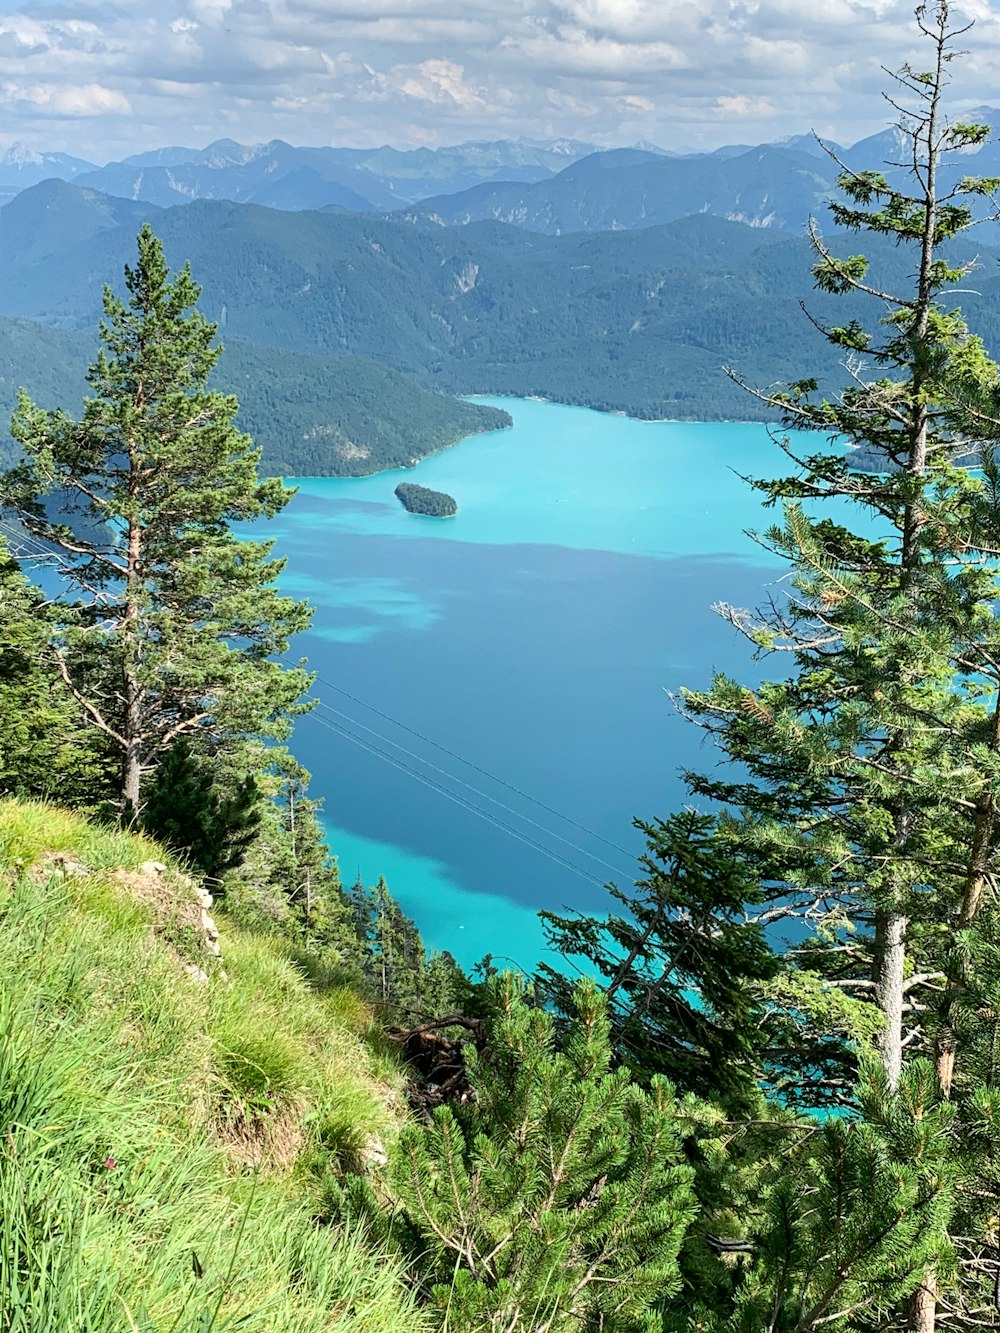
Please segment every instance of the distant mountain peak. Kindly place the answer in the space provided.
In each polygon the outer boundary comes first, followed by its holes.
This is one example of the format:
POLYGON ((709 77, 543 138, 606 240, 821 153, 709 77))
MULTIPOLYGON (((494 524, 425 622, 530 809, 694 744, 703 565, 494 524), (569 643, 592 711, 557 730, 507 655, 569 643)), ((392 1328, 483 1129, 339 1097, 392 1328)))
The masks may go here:
POLYGON ((237 165, 247 165, 268 154, 278 142, 273 140, 271 144, 261 143, 249 145, 242 144, 227 138, 215 141, 207 146, 201 156, 202 165, 212 168, 221 168, 237 165))
POLYGON ((20 140, 15 140, 8 148, 0 160, 0 166, 21 166, 30 165, 39 166, 44 163, 45 157, 20 140))

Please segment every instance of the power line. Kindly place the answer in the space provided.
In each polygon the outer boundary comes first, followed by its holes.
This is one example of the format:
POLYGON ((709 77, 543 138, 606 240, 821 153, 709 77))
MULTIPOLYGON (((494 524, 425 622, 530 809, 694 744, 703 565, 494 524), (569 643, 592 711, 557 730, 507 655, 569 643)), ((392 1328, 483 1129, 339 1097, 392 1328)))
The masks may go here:
POLYGON ((6 520, 0 519, 0 533, 6 538, 12 554, 18 559, 18 550, 25 552, 26 558, 38 560, 52 558, 56 553, 52 550, 45 547, 35 538, 6 520))
POLYGON ((445 746, 430 738, 359 697, 317 674, 316 679, 325 686, 348 698, 413 736, 486 777, 576 828, 580 831, 612 848, 632 860, 635 854, 583 825, 571 817, 533 796, 445 746))
POLYGON ((599 888, 605 888, 603 882, 590 873, 489 812, 449 790, 405 763, 386 753, 366 740, 320 714, 316 714, 316 721, 329 728, 356 745, 416 779, 423 784, 522 842, 599 888))
POLYGON ((630 879, 631 873, 609 863, 567 838, 451 773, 341 711, 334 708, 323 700, 318 700, 319 707, 324 708, 374 736, 380 741, 389 745, 481 798, 490 802, 514 817, 520 819, 570 847, 577 853, 590 859, 610 870, 615 874, 630 879))

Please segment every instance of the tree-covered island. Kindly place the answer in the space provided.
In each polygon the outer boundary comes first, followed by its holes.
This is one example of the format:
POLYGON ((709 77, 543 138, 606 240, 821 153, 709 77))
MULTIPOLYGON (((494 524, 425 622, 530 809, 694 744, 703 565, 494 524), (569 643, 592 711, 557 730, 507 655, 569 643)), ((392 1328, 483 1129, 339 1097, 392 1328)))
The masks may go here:
POLYGON ((438 517, 451 517, 457 513, 458 507, 454 498, 446 493, 437 491, 413 483, 400 483, 395 490, 395 494, 407 512, 438 517))

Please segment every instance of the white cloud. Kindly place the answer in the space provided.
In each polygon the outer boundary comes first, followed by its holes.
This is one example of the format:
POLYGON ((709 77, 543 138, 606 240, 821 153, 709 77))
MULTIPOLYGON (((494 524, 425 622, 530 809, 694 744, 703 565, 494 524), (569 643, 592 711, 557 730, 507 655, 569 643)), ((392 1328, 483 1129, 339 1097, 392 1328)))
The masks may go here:
POLYGON ((464 80, 464 66, 442 58, 422 61, 412 74, 403 74, 398 80, 397 87, 407 96, 434 103, 449 102, 462 107, 477 108, 485 106, 482 90, 472 87, 464 80))
POLYGON ((755 119, 770 118, 778 114, 777 109, 769 98, 744 95, 722 96, 716 99, 715 113, 728 119, 752 117, 755 119))
POLYGON ((7 102, 28 104, 43 116, 61 118, 98 117, 108 115, 128 115, 132 111, 127 98, 120 92, 94 83, 83 85, 61 85, 40 83, 23 85, 4 83, 0 88, 0 96, 7 102))
MULTIPOLYGON (((247 142, 280 136, 293 142, 432 143, 507 135, 573 135, 610 143, 647 138, 677 150, 817 129, 847 142, 879 127, 888 116, 879 94, 887 80, 879 67, 922 56, 910 0, 467 0, 459 7, 450 0, 156 0, 18 0, 18 12, 0 15, 0 84, 6 109, 0 139, 23 138, 42 148, 60 148, 102 160, 163 142, 206 142, 223 130, 247 142), (59 135, 58 117, 99 118, 92 135, 82 125, 59 135)), ((1000 100, 1000 0, 964 0, 963 11, 978 22, 963 42, 973 53, 954 69, 956 97, 964 107, 1000 100)))

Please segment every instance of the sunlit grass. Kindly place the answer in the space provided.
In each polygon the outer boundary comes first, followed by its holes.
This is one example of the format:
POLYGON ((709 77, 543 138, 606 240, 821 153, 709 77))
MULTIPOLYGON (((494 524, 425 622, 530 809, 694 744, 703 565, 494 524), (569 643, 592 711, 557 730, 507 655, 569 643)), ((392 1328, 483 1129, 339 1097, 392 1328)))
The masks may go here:
POLYGON ((0 1320, 4 1333, 204 1333, 235 1328, 283 1333, 417 1333, 423 1327, 394 1263, 342 1228, 317 1225, 315 1202, 340 1161, 360 1152, 369 1136, 393 1133, 395 1095, 384 1063, 372 1057, 357 1034, 367 1022, 363 1004, 345 994, 312 989, 280 940, 223 929, 227 981, 217 974, 205 983, 188 976, 160 912, 135 899, 113 875, 166 856, 148 841, 93 827, 70 813, 0 801, 0 876, 7 888, 0 909, 0 1175, 0 1320), (66 875, 50 861, 53 852, 72 857, 92 873, 66 875))

